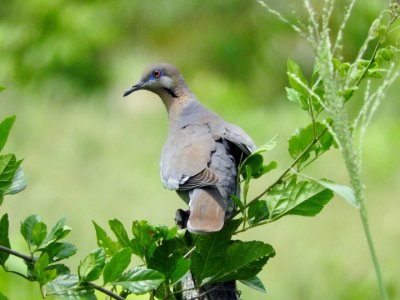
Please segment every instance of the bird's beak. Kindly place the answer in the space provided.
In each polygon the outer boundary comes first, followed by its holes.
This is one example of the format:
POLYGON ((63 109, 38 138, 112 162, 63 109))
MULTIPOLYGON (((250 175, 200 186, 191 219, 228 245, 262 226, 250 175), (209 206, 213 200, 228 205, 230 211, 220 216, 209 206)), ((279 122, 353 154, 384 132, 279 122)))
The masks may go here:
POLYGON ((141 89, 143 87, 144 83, 145 82, 140 82, 134 85, 124 92, 123 96, 125 97, 134 92, 141 89))

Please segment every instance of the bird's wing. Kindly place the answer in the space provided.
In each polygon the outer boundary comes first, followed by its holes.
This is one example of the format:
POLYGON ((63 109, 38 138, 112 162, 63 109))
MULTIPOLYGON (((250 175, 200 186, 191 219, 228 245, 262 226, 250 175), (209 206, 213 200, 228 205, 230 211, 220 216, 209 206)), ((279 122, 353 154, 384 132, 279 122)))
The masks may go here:
POLYGON ((162 151, 160 167, 163 184, 169 189, 182 190, 192 189, 198 187, 215 184, 219 179, 208 167, 211 158, 211 154, 216 148, 215 142, 208 126, 199 124, 194 124, 185 126, 181 128, 170 131, 167 141, 162 151))
POLYGON ((227 140, 237 146, 246 156, 248 155, 256 149, 256 147, 254 143, 250 137, 238 126, 231 124, 226 123, 223 129, 224 129, 221 137, 227 140))

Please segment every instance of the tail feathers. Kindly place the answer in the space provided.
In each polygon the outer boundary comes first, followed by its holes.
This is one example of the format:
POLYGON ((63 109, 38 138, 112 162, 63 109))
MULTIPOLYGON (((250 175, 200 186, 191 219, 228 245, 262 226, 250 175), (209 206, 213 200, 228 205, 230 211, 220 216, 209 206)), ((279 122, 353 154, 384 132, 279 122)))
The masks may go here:
POLYGON ((187 225, 188 230, 195 233, 204 233, 215 232, 221 230, 224 224, 225 217, 226 205, 225 200, 221 196, 217 189, 194 189, 190 194, 190 200, 189 204, 190 210, 190 214, 189 219, 187 225))

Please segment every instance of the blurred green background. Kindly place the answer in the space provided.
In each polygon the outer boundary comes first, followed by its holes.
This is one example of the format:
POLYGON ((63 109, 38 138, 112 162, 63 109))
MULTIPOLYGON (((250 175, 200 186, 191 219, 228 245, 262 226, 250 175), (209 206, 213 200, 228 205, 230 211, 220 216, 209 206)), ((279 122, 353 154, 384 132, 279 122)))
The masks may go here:
MULTIPOLYGON (((241 125, 260 146, 274 135, 279 133, 279 145, 267 158, 278 160, 279 168, 274 173, 256 182, 251 192, 255 194, 274 179, 291 161, 287 152, 287 141, 295 128, 308 125, 307 114, 285 99, 286 73, 286 59, 292 56, 308 73, 312 70, 313 54, 307 43, 284 24, 268 13, 255 1, 245 0, 213 1, 162 0, 158 1, 83 1, 9 0, 0 2, 0 84, 8 88, 0 94, 1 118, 16 113, 17 120, 6 149, 24 159, 23 166, 28 176, 29 186, 22 194, 6 198, 0 210, 10 214, 12 247, 23 252, 28 251, 19 236, 19 223, 32 213, 41 215, 46 223, 54 223, 63 216, 72 228, 69 241, 78 245, 79 252, 69 265, 72 269, 96 245, 92 219, 105 227, 109 219, 118 218, 129 228, 132 220, 146 219, 155 224, 173 225, 175 209, 186 207, 176 194, 162 188, 159 176, 159 154, 167 132, 165 108, 157 97, 147 92, 139 92, 127 98, 122 98, 122 93, 139 78, 145 65, 161 61, 175 64, 182 72, 191 88, 202 102, 230 122, 241 125)), ((243 299, 380 299, 357 211, 336 196, 316 218, 291 216, 238 237, 246 240, 259 239, 272 244, 277 253, 260 275, 268 290, 267 294, 261 294, 241 285, 243 299)), ((364 147, 364 171, 371 225, 387 286, 392 299, 400 299, 399 258, 400 236, 399 212, 400 176, 399 84, 391 90, 371 126, 364 147)), ((367 33, 369 25, 388 1, 364 0, 357 3, 345 36, 344 58, 352 59, 367 33)), ((307 175, 332 179, 343 184, 349 184, 339 151, 334 150, 305 171, 307 175)), ((0 270, 0 292, 12 299, 41 299, 38 286, 0 270)), ((282 12, 290 19, 294 19, 293 8, 304 21, 304 9, 299 1, 271 1, 270 5, 282 12)), ((346 1, 337 1, 331 24, 334 32, 340 25, 346 1)), ((9 262, 11 268, 22 269, 24 264, 12 258, 9 262)), ((323 1, 314 1, 317 6, 323 1)))

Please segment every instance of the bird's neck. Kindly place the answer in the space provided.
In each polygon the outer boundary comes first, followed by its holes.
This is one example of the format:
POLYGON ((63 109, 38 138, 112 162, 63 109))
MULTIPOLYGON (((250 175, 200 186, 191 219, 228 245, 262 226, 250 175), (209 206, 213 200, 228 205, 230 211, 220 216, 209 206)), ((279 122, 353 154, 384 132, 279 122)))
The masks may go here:
POLYGON ((185 106, 191 101, 192 101, 193 95, 189 89, 185 86, 181 86, 171 90, 162 90, 159 94, 167 110, 170 123, 176 121, 180 116, 185 106))

